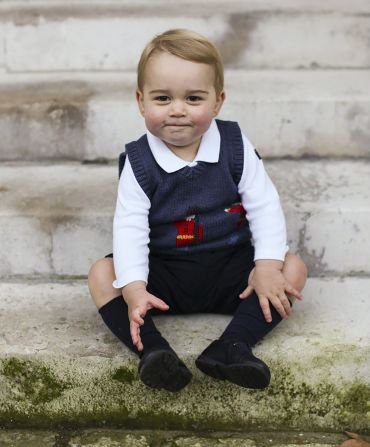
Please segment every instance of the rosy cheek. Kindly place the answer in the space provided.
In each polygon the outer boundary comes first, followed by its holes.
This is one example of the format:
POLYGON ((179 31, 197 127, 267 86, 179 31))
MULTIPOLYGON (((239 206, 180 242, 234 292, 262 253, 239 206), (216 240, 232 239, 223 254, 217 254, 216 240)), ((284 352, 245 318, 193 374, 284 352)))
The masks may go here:
POLYGON ((203 126, 207 125, 209 122, 213 117, 209 112, 210 111, 199 111, 201 112, 197 113, 195 117, 194 117, 198 125, 203 126))
POLYGON ((149 113, 148 113, 145 118, 146 118, 147 127, 156 127, 160 125, 163 120, 161 114, 153 112, 149 113))

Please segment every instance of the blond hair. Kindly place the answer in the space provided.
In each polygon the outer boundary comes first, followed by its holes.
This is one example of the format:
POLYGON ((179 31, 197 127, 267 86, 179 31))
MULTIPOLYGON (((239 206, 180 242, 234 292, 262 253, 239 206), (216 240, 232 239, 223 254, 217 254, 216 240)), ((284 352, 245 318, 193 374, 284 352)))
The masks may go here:
POLYGON ((217 94, 222 92, 224 85, 224 72, 222 59, 220 53, 213 43, 203 36, 195 32, 184 29, 171 29, 155 37, 147 44, 142 53, 138 64, 137 73, 137 83, 139 91, 143 91, 145 73, 145 69, 149 59, 155 54, 162 52, 166 52, 186 60, 211 65, 214 69, 215 75, 214 86, 217 94))

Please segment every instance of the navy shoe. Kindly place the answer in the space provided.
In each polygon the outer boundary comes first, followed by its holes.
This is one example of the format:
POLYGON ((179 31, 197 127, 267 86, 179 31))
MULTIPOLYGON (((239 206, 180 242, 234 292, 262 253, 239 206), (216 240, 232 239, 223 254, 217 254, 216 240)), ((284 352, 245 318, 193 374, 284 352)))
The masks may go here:
POLYGON ((151 388, 168 390, 173 392, 178 391, 185 387, 190 381, 192 377, 191 373, 184 363, 180 360, 175 352, 170 348, 161 348, 144 352, 139 364, 139 375, 144 384, 151 388))
POLYGON ((251 349, 247 343, 241 341, 225 340, 219 339, 210 344, 195 361, 197 367, 204 373, 214 378, 222 380, 227 380, 245 388, 260 389, 266 388, 269 384, 271 375, 268 366, 262 361, 253 355, 251 349))

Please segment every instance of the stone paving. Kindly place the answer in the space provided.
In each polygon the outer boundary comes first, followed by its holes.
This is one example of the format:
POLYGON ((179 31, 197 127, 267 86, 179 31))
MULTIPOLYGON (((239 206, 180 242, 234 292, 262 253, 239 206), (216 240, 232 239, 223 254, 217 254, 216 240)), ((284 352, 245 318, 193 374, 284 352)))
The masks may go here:
POLYGON ((323 433, 243 433, 218 432, 208 433, 175 432, 153 431, 131 431, 107 429, 105 430, 87 430, 78 432, 32 431, 0 431, 0 447, 334 447, 348 438, 343 434, 323 433))
POLYGON ((160 428, 195 430, 257 430, 267 426, 274 430, 300 430, 339 431, 344 428, 352 431, 363 430, 370 426, 368 403, 370 399, 370 334, 367 322, 369 278, 309 278, 304 301, 295 303, 292 316, 283 322, 255 348, 255 352, 272 368, 272 382, 266 390, 249 390, 204 376, 194 365, 195 358, 211 340, 219 336, 231 317, 217 315, 155 316, 159 329, 193 372, 193 381, 179 394, 145 388, 137 377, 137 359, 106 328, 89 297, 86 281, 66 282, 24 281, 1 283, 0 291, 0 425, 25 427, 78 426, 99 426, 106 421, 111 424, 134 428, 160 428), (347 304, 350 295, 351 307, 347 304))

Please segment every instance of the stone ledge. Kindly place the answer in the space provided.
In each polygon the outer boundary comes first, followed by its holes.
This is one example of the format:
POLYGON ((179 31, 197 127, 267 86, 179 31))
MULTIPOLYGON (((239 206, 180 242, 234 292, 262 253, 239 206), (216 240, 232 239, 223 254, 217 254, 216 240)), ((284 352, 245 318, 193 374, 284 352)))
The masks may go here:
POLYGON ((273 432, 261 433, 239 433, 221 432, 205 433, 173 432, 156 430, 148 431, 102 429, 100 430, 87 430, 75 432, 62 431, 58 432, 15 430, 0 431, 0 445, 7 447, 57 447, 63 441, 63 447, 188 447, 233 447, 336 447, 348 438, 344 435, 325 433, 277 433, 273 432))
MULTIPOLYGON (((30 1, 20 0, 2 0, 0 4, 0 13, 4 14, 9 13, 45 13, 56 11, 67 16, 72 13, 90 16, 95 14, 100 16, 104 12, 110 14, 119 12, 126 13, 141 12, 150 10, 156 12, 164 7, 168 10, 184 13, 191 7, 197 11, 207 11, 224 12, 225 8, 224 0, 209 0, 203 4, 196 0, 179 0, 175 2, 168 2, 168 0, 138 0, 134 3, 130 0, 105 0, 103 4, 101 0, 34 0, 30 1)), ((328 0, 324 3, 319 0, 302 0, 298 3, 294 0, 262 0, 249 0, 245 2, 238 0, 228 0, 228 11, 233 12, 241 11, 246 12, 264 12, 307 13, 311 12, 320 13, 342 13, 365 14, 370 12, 370 6, 367 0, 354 0, 349 4, 347 0, 328 0)))
POLYGON ((87 71, 134 70, 144 45, 155 35, 168 29, 169 23, 172 28, 187 28, 203 33, 218 45, 226 66, 234 68, 284 68, 298 69, 305 68, 370 69, 368 36, 369 28, 368 14, 329 12, 283 12, 268 11, 262 12, 246 11, 242 8, 226 9, 219 4, 190 7, 182 7, 173 2, 174 8, 137 8, 127 7, 128 11, 121 10, 107 10, 94 13, 90 8, 87 14, 66 7, 41 11, 36 9, 23 14, 17 11, 13 15, 7 14, 4 30, 3 42, 6 49, 3 58, 4 69, 9 72, 61 71, 78 70, 87 71))
MULTIPOLYGON (((92 263, 112 251, 112 223, 117 191, 117 166, 82 165, 77 163, 28 166, 16 163, 10 166, 1 166, 0 171, 0 259, 0 275, 86 275, 92 263)), ((370 188, 369 161, 360 160, 355 161, 305 160, 299 161, 276 160, 266 162, 266 166, 279 192, 287 220, 290 250, 299 252, 307 264, 311 275, 370 275, 368 256, 370 249, 368 234, 370 222, 370 207, 369 194, 370 188)))
POLYGON ((116 340, 104 325, 89 297, 86 283, 4 283, 0 285, 1 342, 0 347, 0 425, 45 428, 57 425, 75 427, 108 425, 146 429, 159 427, 178 430, 293 430, 316 431, 367 430, 370 423, 369 403, 370 399, 370 325, 367 317, 370 285, 369 279, 349 278, 345 280, 311 278, 304 292, 305 301, 295 304, 293 316, 285 321, 255 348, 255 352, 271 366, 272 380, 270 387, 263 391, 246 390, 231 384, 210 379, 194 368, 194 358, 212 339, 217 338, 229 320, 227 316, 201 315, 174 317, 156 317, 157 326, 194 373, 192 383, 178 394, 148 389, 137 379, 137 359, 116 340))
MULTIPOLYGON (((219 118, 239 121, 241 128, 265 156, 276 157, 288 156, 296 158, 306 155, 328 157, 369 157, 370 74, 368 70, 340 70, 311 71, 273 70, 264 71, 228 70, 226 74, 226 88, 227 98, 219 118)), ((102 158, 114 159, 125 143, 137 138, 144 132, 144 123, 138 111, 134 96, 135 82, 135 73, 93 73, 65 73, 0 75, 0 133, 2 137, 0 160, 34 160, 61 159, 90 160, 102 158)))

